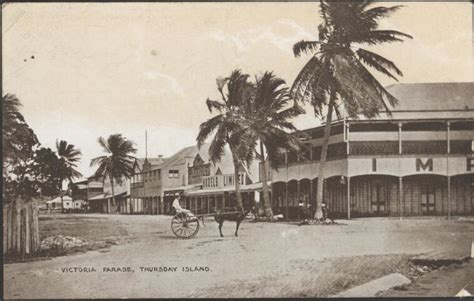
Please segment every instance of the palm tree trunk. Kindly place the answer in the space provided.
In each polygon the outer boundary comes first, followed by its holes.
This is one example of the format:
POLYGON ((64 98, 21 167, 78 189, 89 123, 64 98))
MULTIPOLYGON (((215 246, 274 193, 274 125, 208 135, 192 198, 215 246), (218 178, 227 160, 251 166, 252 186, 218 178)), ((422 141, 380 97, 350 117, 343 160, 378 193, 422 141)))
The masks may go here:
POLYGON ((61 210, 62 208, 61 212, 64 213, 64 202, 63 198, 62 191, 60 191, 61 203, 62 207, 61 210))
POLYGON ((61 201, 61 207, 62 205, 61 212, 62 213, 64 213, 65 212, 64 207, 64 203, 62 191, 62 187, 63 179, 60 179, 59 182, 59 189, 61 201))
MULTIPOLYGON (((110 178, 112 193, 112 200, 114 201, 111 203, 115 205, 115 200, 114 185, 114 181, 112 175, 110 178)), ((110 197, 108 200, 108 211, 109 215, 111 213, 110 204, 110 197)))
POLYGON ((321 155, 319 163, 319 170, 317 184, 317 188, 316 209, 315 216, 314 216, 316 220, 320 220, 323 218, 322 207, 323 194, 324 184, 324 173, 327 155, 327 152, 331 126, 333 109, 334 104, 336 95, 334 88, 331 89, 329 104, 328 105, 328 113, 327 113, 325 129, 323 142, 321 151, 321 155))
POLYGON ((240 165, 236 152, 232 149, 231 150, 233 159, 234 167, 234 175, 235 189, 237 201, 238 206, 239 206, 241 211, 244 212, 242 199, 240 185, 239 177, 240 165))
POLYGON ((262 179, 263 201, 264 204, 266 217, 272 218, 273 217, 273 213, 272 206, 269 195, 269 190, 267 180, 267 174, 266 169, 265 158, 264 149, 262 141, 260 141, 260 151, 261 155, 262 171, 261 179, 262 179))

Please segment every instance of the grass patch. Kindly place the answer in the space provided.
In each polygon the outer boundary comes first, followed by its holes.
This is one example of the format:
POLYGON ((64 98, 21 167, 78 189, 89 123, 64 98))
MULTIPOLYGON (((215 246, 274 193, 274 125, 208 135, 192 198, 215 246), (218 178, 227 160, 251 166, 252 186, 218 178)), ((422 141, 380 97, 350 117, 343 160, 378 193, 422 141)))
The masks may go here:
POLYGON ((65 214, 54 214, 50 215, 43 215, 39 217, 40 236, 41 240, 47 237, 58 235, 80 237, 90 242, 111 240, 115 241, 128 235, 127 231, 119 221, 100 216, 65 214))
POLYGON ((333 295, 351 288, 360 285, 387 275, 393 273, 399 273, 407 275, 410 270, 410 256, 404 255, 381 255, 379 256, 366 256, 348 257, 331 259, 316 279, 317 287, 310 288, 305 292, 309 295, 316 297, 324 297, 333 295))
POLYGON ((54 257, 67 255, 102 249, 118 244, 129 236, 124 226, 118 221, 102 216, 97 216, 74 214, 47 214, 39 216, 40 239, 42 242, 45 238, 59 235, 79 238, 87 242, 82 246, 67 248, 58 247, 47 250, 41 250, 39 253, 32 256, 27 256, 22 258, 17 256, 5 256, 5 263, 32 261, 48 259, 54 257))
POLYGON ((303 297, 328 297, 351 288, 379 278, 389 274, 398 272, 404 274, 409 272, 411 255, 373 255, 371 256, 363 256, 332 258, 320 261, 308 259, 295 260, 291 261, 290 273, 279 272, 271 276, 260 277, 227 285, 219 286, 202 291, 191 297, 206 297, 210 298, 221 297, 236 297, 241 298, 264 297, 296 298, 303 297))

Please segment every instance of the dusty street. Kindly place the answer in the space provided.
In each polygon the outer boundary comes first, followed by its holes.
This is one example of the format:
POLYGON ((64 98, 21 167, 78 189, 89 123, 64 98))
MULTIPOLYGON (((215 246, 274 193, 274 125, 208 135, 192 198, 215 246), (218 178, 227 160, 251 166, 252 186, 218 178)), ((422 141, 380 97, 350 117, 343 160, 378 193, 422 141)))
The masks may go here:
MULTIPOLYGON (((129 234, 129 241, 103 250, 26 263, 5 264, 4 277, 5 298, 61 298, 182 297, 214 297, 227 296, 236 297, 319 296, 335 292, 325 292, 318 288, 318 283, 323 284, 331 279, 331 265, 339 260, 357 268, 357 263, 348 257, 371 255, 369 262, 391 258, 393 266, 389 268, 395 270, 398 264, 406 258, 420 254, 427 256, 448 258, 463 257, 470 254, 471 242, 474 237, 474 221, 470 219, 458 219, 449 221, 442 219, 389 219, 385 218, 357 219, 349 221, 341 220, 342 225, 322 226, 299 226, 282 223, 242 223, 239 237, 232 236, 236 223, 226 222, 223 228, 224 238, 219 237, 216 223, 210 218, 195 238, 187 240, 175 238, 170 229, 170 217, 150 216, 105 215, 100 218, 120 223, 129 234), (88 268, 89 272, 66 272, 62 270, 76 267, 88 268), (115 267, 132 269, 128 272, 105 272, 104 268, 110 270, 115 267), (301 286, 306 286, 306 291, 301 293, 301 286), (145 271, 148 266, 152 272, 145 271)), ((371 269, 367 266, 360 269, 371 269)))

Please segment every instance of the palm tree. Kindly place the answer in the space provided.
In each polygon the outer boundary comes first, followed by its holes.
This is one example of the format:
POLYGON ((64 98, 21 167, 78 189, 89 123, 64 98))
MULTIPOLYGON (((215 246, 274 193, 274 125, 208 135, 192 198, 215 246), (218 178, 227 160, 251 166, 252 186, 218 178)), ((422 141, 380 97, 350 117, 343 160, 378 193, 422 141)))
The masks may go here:
POLYGON ((244 104, 250 102, 254 90, 252 85, 248 80, 249 76, 246 74, 242 74, 240 70, 234 70, 228 78, 217 78, 217 87, 223 100, 218 101, 207 99, 206 103, 211 114, 214 108, 219 114, 201 123, 199 133, 197 139, 199 149, 211 134, 216 132, 209 148, 209 152, 210 160, 214 163, 218 162, 224 154, 226 145, 228 145, 232 155, 234 167, 234 178, 237 201, 239 207, 243 212, 243 204, 240 189, 239 172, 244 163, 248 164, 252 161, 253 157, 252 145, 247 145, 252 142, 239 139, 236 134, 241 130, 242 111, 244 104), (227 93, 223 90, 227 86, 227 93))
POLYGON ((336 1, 320 0, 320 11, 323 22, 318 26, 319 40, 315 41, 300 41, 294 45, 293 50, 296 57, 304 53, 311 53, 312 57, 297 76, 291 90, 293 98, 298 101, 310 101, 317 116, 323 116, 323 107, 327 105, 326 123, 319 167, 315 218, 319 220, 322 216, 321 203, 323 195, 323 181, 331 122, 334 112, 339 119, 341 115, 339 107, 343 108, 350 118, 363 115, 369 118, 376 116, 383 109, 390 112, 385 100, 393 106, 397 104, 397 99, 390 94, 369 71, 366 66, 370 67, 391 78, 397 80, 397 76, 403 75, 393 62, 375 53, 359 47, 361 45, 373 45, 390 42, 402 42, 404 38, 413 38, 409 35, 395 30, 378 30, 378 20, 385 17, 398 10, 402 6, 384 7, 371 7, 373 1, 336 1))
POLYGON ((11 161, 24 160, 32 156, 32 147, 40 142, 38 140, 32 129, 29 127, 19 109, 22 105, 19 99, 15 95, 6 93, 2 98, 2 139, 3 143, 2 145, 4 168, 5 172, 5 164, 11 161))
POLYGON ((74 145, 70 144, 63 140, 59 141, 61 142, 56 141, 56 147, 57 155, 59 158, 59 167, 58 165, 59 173, 58 172, 59 178, 60 192, 62 207, 62 212, 64 212, 64 204, 62 190, 62 185, 65 179, 69 180, 69 185, 71 185, 74 178, 78 178, 82 177, 82 174, 76 170, 78 161, 80 161, 81 151, 75 148, 74 145))
MULTIPOLYGON (((125 178, 129 179, 133 172, 133 164, 136 158, 130 154, 137 153, 133 143, 125 138, 120 134, 109 135, 106 141, 103 137, 98 137, 98 142, 101 146, 107 155, 100 156, 91 160, 91 166, 99 165, 95 173, 95 176, 104 178, 108 177, 110 181, 112 192, 112 201, 114 206, 115 204, 114 180, 121 184, 122 179, 125 178)), ((110 214, 110 199, 108 199, 107 210, 110 214)))
POLYGON ((298 139, 289 133, 296 130, 295 126, 288 120, 305 112, 295 101, 291 107, 288 106, 291 100, 288 88, 284 87, 285 81, 270 72, 265 72, 262 76, 256 78, 255 89, 255 96, 249 104, 251 106, 245 110, 243 118, 244 119, 242 133, 245 140, 259 140, 259 157, 261 162, 262 170, 261 175, 263 195, 263 200, 266 216, 272 218, 273 212, 269 194, 269 188, 267 182, 267 169, 266 162, 268 161, 270 168, 277 169, 280 162, 280 149, 291 149, 295 151, 300 150, 300 144, 298 139))

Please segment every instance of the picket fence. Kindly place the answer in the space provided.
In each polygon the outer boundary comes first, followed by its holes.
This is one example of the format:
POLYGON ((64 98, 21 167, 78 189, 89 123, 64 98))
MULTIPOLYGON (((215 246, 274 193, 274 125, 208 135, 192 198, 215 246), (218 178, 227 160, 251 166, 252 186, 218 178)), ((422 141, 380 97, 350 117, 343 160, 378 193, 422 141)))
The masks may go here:
POLYGON ((30 202, 24 203, 17 202, 14 204, 9 204, 4 206, 3 211, 3 255, 12 256, 19 256, 23 257, 36 254, 40 249, 39 223, 38 220, 38 206, 30 202))

